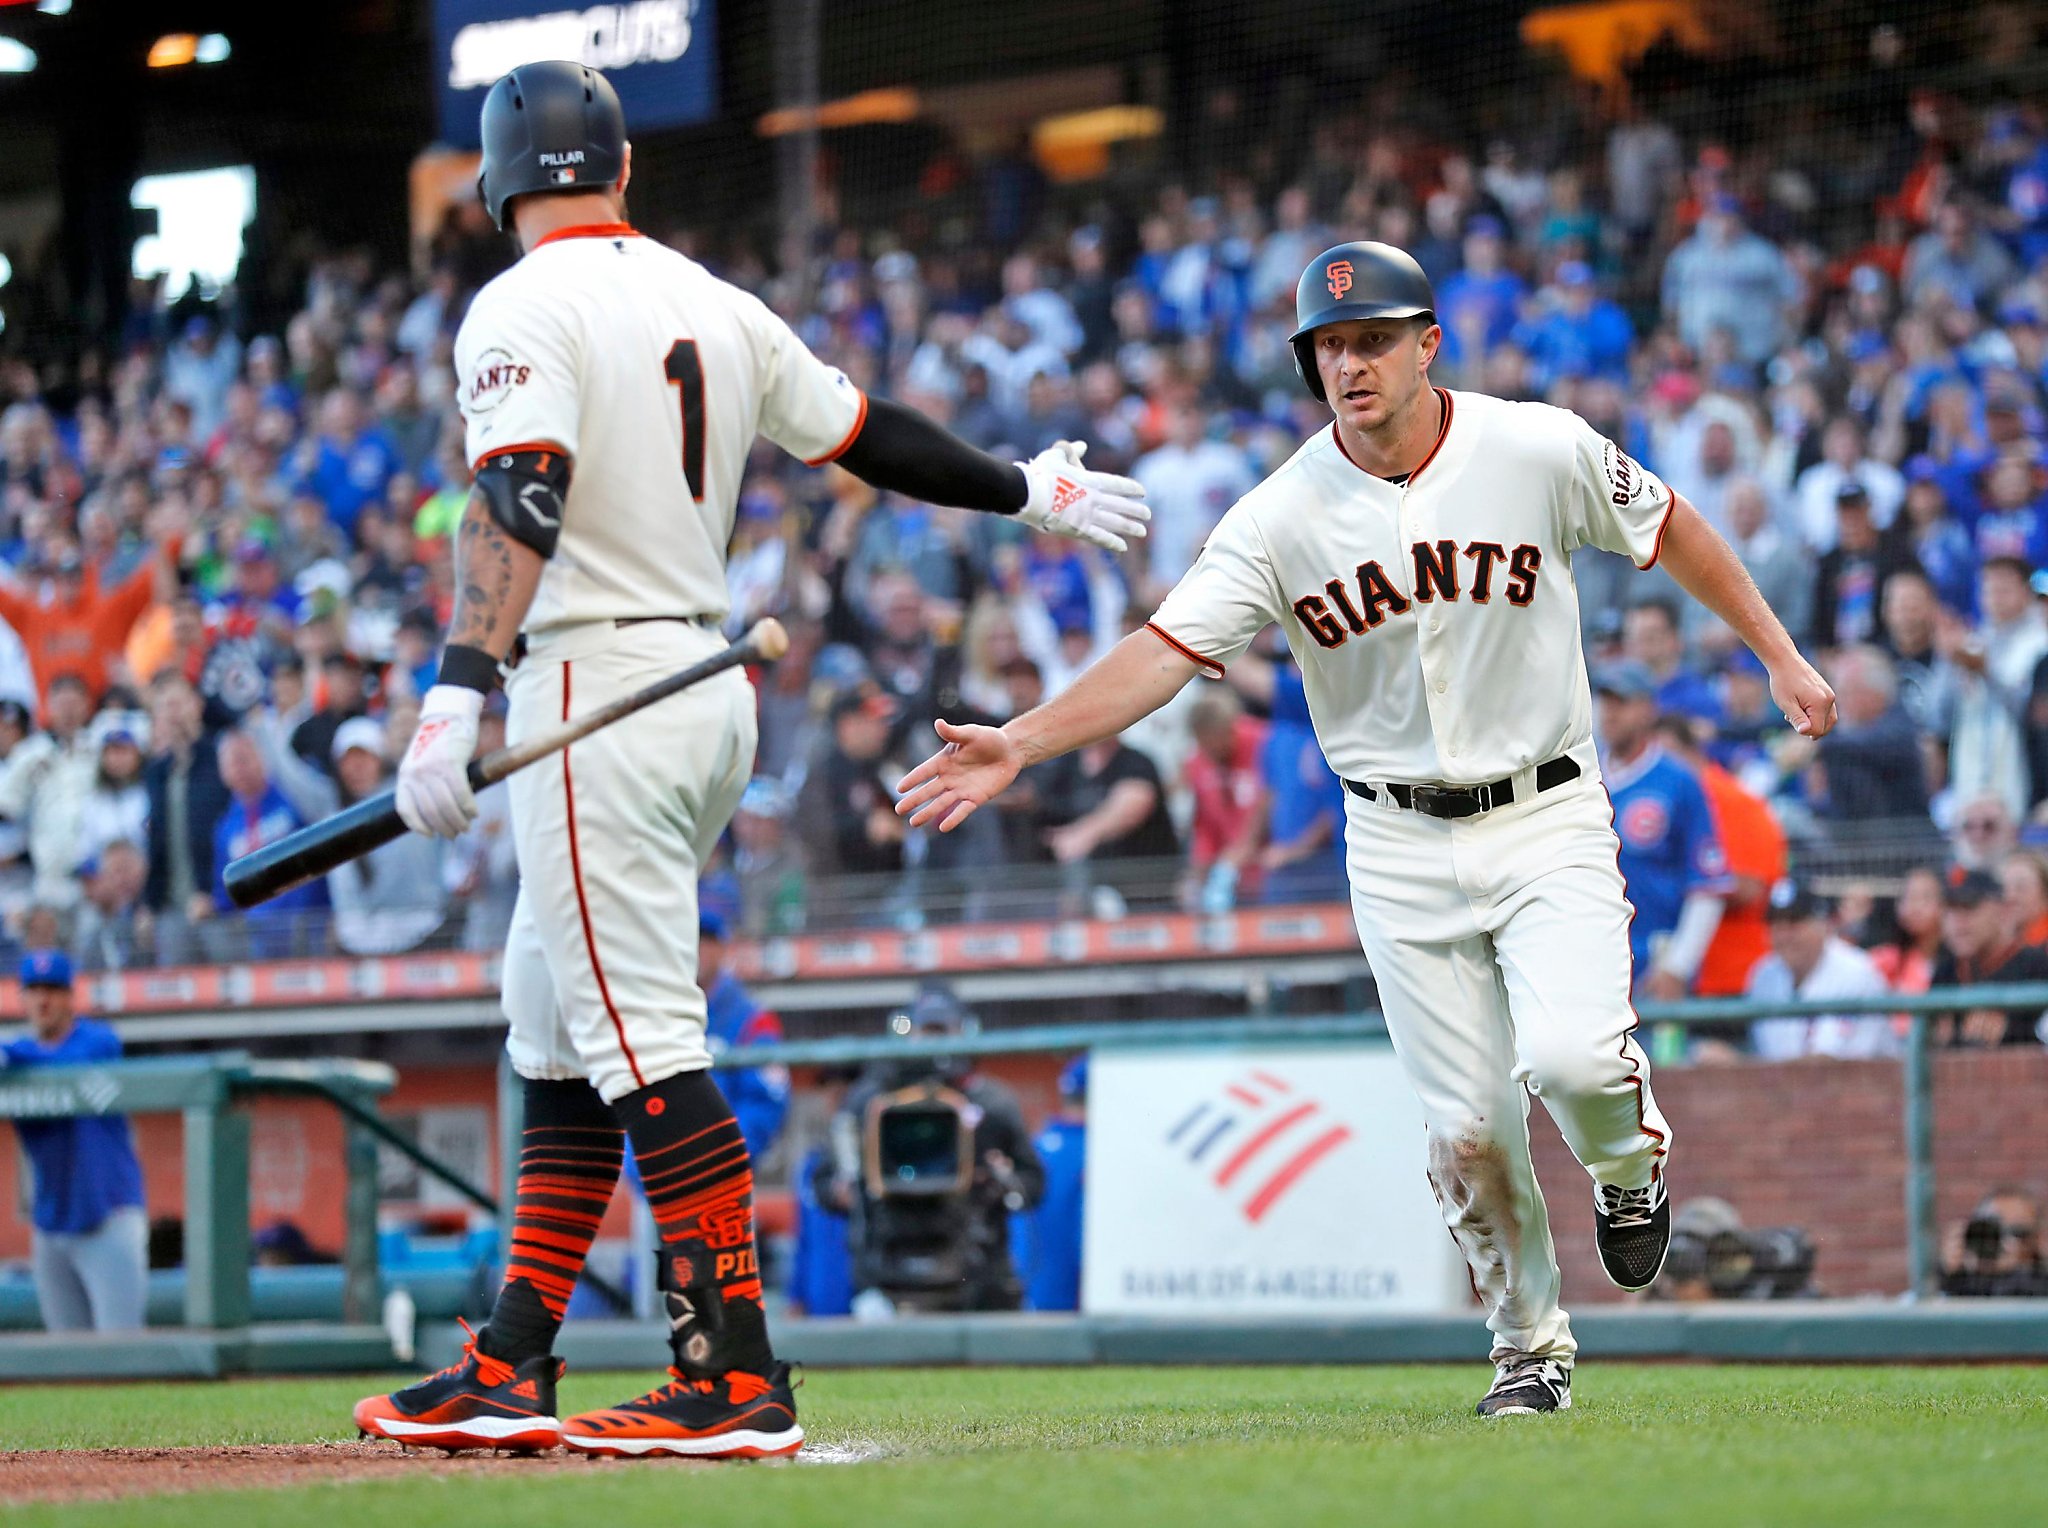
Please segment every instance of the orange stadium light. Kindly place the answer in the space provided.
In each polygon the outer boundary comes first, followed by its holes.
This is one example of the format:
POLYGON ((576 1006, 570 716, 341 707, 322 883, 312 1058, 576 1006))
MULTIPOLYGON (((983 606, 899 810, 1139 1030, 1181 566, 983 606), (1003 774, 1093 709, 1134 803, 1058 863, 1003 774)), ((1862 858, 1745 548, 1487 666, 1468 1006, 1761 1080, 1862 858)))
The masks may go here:
POLYGON ((757 132, 764 137, 780 136, 814 127, 822 129, 881 123, 899 123, 916 120, 920 111, 919 96, 915 90, 904 88, 872 90, 821 104, 813 110, 800 107, 780 108, 764 114, 757 120, 757 132))
POLYGON ((146 60, 150 68, 174 68, 191 64, 196 59, 199 40, 197 34, 176 33, 161 35, 151 47, 146 60))

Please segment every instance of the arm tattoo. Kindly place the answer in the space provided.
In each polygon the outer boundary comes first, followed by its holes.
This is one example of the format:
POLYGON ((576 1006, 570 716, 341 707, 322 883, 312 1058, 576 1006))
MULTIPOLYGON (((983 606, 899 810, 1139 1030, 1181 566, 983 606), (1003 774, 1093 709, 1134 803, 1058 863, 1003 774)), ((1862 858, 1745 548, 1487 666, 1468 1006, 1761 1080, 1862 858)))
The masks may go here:
POLYGON ((516 542, 493 517, 484 498, 473 492, 460 523, 455 550, 456 599, 448 642, 477 647, 499 657, 509 652, 532 598, 542 565, 538 554, 516 542))

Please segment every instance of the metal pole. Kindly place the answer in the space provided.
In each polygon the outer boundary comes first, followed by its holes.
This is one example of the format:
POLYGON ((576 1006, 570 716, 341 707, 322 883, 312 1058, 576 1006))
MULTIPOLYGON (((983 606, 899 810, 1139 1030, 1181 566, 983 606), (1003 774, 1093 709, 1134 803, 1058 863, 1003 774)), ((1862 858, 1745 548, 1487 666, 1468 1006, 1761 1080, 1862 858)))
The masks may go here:
MULTIPOLYGON (((345 1115, 343 1121, 346 1163, 343 1320, 352 1323, 366 1323, 378 1320, 383 1304, 378 1238, 379 1161, 377 1137, 356 1120, 345 1115)), ((374 1103, 366 1100, 363 1107, 374 1110, 374 1103)))
POLYGON ((778 107, 797 109, 809 115, 802 128, 781 138, 777 147, 778 210, 782 271, 798 283, 797 301, 807 301, 816 218, 815 199, 819 141, 816 119, 820 88, 820 0, 777 0, 775 23, 777 69, 776 92, 778 107))
POLYGON ((1909 1271, 1908 1300, 1926 1299, 1936 1292, 1938 1280, 1933 1153, 1933 1100, 1927 1014, 1917 1013, 1911 1017, 1903 1069, 1906 1162, 1905 1191, 1909 1271))

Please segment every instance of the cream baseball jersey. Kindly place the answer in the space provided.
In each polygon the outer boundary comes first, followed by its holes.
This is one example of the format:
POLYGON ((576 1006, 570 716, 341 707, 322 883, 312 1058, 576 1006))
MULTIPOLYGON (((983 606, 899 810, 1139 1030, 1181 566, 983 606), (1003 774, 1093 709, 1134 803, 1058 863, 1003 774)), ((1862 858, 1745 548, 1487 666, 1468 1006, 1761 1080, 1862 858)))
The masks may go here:
POLYGON ((528 631, 597 620, 654 616, 722 616, 727 612, 726 557, 744 465, 757 434, 813 465, 831 460, 851 443, 866 415, 866 399, 844 374, 820 362, 764 303, 623 223, 566 229, 549 236, 477 294, 456 337, 455 365, 472 469, 496 452, 552 446, 575 463, 558 540, 525 623, 528 631))
POLYGON ((1154 614, 1153 630, 1214 676, 1269 622, 1279 622, 1300 665, 1316 732, 1333 769, 1354 781, 1481 783, 1547 760, 1590 739, 1592 714, 1570 555, 1587 544, 1630 556, 1640 568, 1654 566, 1673 501, 1665 485, 1568 410, 1439 389, 1444 424, 1430 454, 1402 486, 1369 474, 1350 461, 1332 425, 1226 513, 1194 566, 1154 614))

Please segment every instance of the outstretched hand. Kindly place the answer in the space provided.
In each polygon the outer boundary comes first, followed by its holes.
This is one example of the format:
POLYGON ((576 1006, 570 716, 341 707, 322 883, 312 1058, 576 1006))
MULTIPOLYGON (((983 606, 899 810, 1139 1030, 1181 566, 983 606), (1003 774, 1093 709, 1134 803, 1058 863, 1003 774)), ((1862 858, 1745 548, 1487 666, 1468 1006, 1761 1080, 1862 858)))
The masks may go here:
POLYGON ((1023 766, 1018 744, 1001 728, 955 724, 939 719, 933 726, 946 746, 906 774, 898 784, 896 812, 918 827, 935 822, 939 832, 950 831, 1009 786, 1023 766))
POLYGON ((1800 735, 1814 739, 1824 736, 1835 726, 1837 718, 1836 697, 1831 687, 1813 667, 1795 654, 1789 662, 1770 670, 1770 688, 1773 699, 1787 720, 1800 735))

